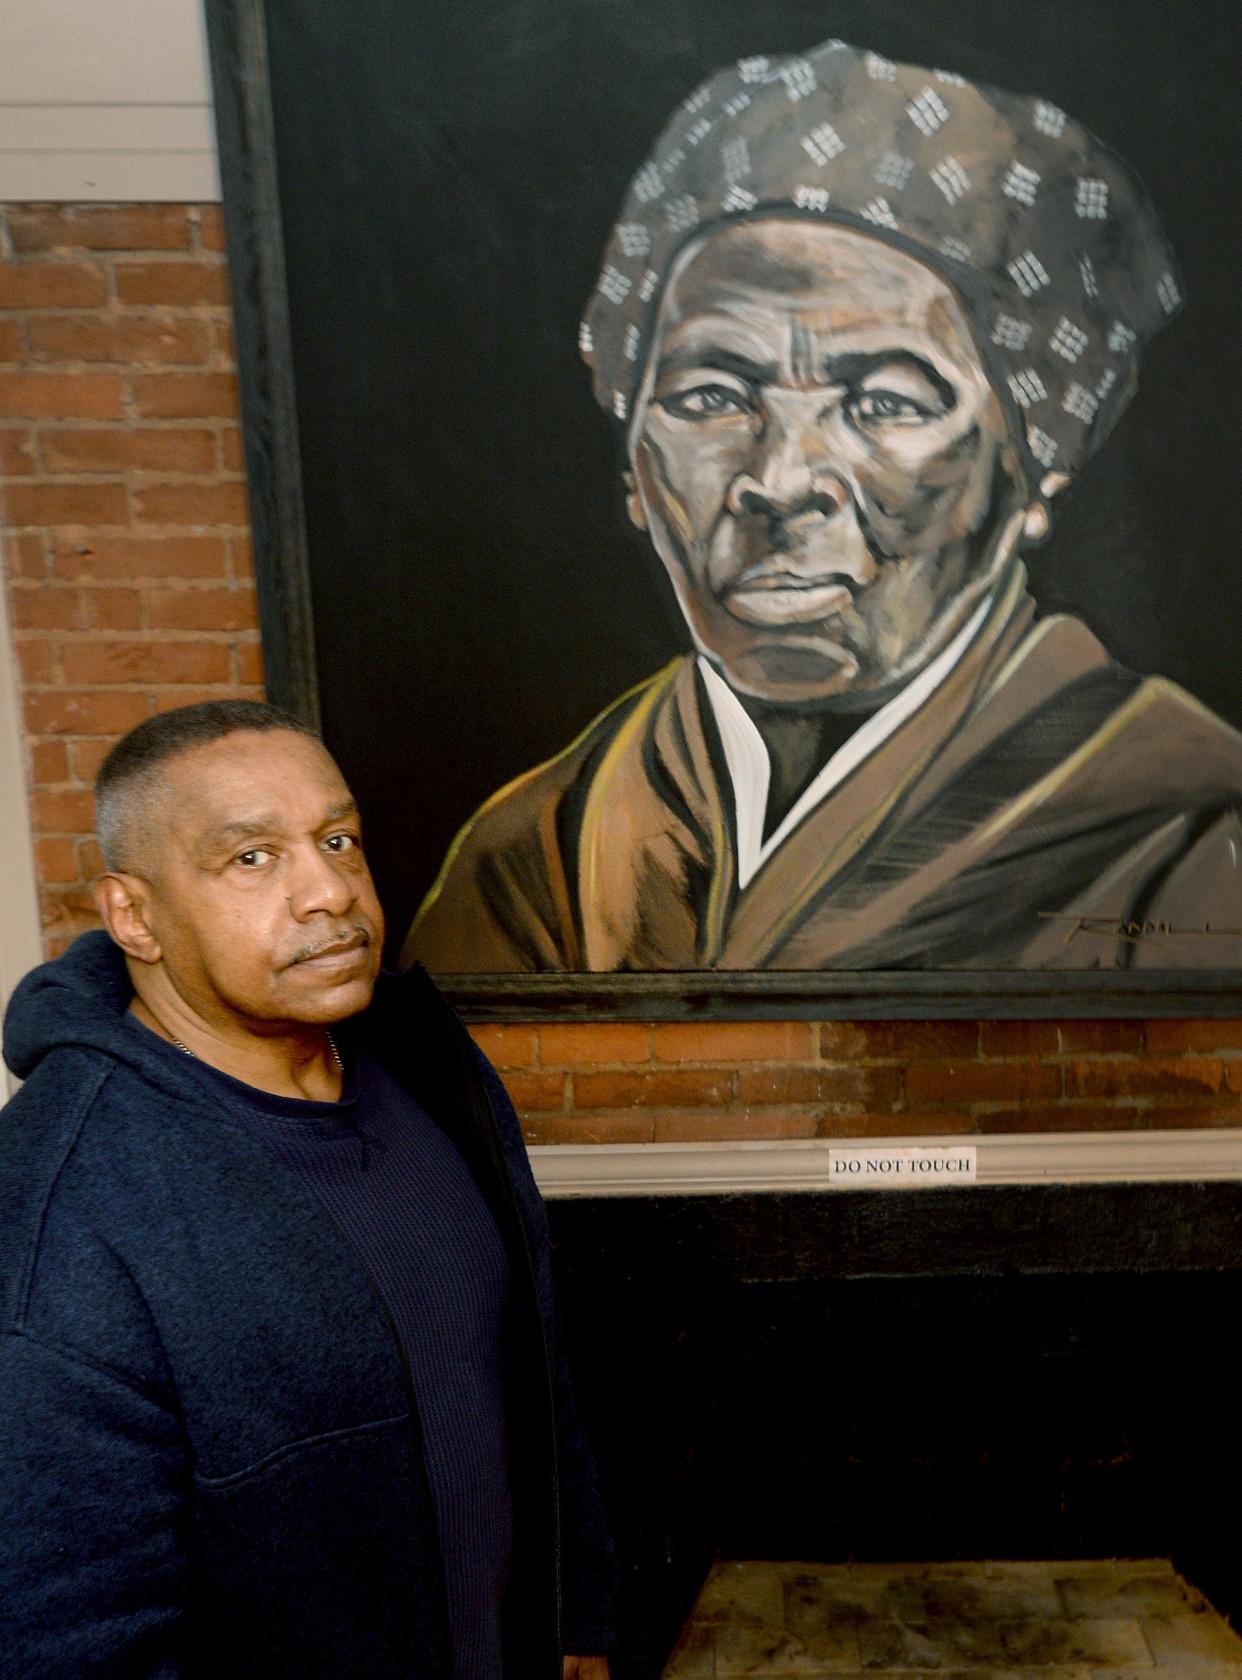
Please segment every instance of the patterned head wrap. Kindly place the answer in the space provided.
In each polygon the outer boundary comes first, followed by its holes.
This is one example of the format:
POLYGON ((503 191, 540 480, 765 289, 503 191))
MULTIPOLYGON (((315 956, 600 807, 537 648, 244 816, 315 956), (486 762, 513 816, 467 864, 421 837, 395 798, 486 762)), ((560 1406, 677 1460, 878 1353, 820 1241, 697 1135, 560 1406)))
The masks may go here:
POLYGON ((965 298, 988 371, 1039 474, 1050 469, 1074 472, 1104 438, 1136 386, 1137 351, 1181 305, 1174 259, 1142 187, 1121 161, 1053 104, 888 60, 832 39, 796 58, 749 57, 713 76, 686 99, 631 184, 582 323, 580 342, 600 405, 625 421, 641 376, 661 292, 673 258, 684 245, 734 220, 789 213, 852 227, 903 247, 944 275, 965 298))

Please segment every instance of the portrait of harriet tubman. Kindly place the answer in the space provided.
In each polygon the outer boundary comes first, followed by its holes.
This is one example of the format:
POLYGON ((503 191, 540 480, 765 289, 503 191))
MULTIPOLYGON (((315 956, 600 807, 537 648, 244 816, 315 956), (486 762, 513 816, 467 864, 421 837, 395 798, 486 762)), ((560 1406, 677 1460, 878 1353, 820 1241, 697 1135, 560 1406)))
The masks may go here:
POLYGON ((1140 183, 1104 145, 1056 106, 828 41, 794 59, 745 58, 686 98, 631 183, 580 332, 599 404, 625 428, 627 511, 670 575, 691 648, 598 715, 560 754, 496 792, 460 833, 410 931, 404 954, 440 971, 1242 967, 1242 738, 1181 688, 1127 671, 1076 617, 1035 615, 1022 553, 1047 532, 1059 495, 1107 436, 1136 387, 1142 349, 1182 305, 1178 268, 1140 183), (1133 918, 1183 931, 1147 943, 1124 937, 1133 918))

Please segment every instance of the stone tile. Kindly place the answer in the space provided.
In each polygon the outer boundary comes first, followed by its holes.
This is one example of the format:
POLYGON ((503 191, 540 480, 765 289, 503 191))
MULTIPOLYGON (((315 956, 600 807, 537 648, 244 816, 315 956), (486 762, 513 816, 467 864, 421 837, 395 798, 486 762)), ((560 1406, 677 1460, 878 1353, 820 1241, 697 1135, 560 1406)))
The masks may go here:
POLYGON ((1077 1579, 1059 1580, 1058 1584, 1067 1615, 1072 1618, 1104 1616, 1146 1618, 1194 1614, 1207 1608, 1205 1599, 1175 1575, 1137 1576, 1108 1579, 1077 1579))
POLYGON ((1187 1677, 1201 1675, 1216 1680, 1221 1665, 1242 1666, 1242 1640, 1223 1619, 1213 1614, 1144 1618, 1142 1628, 1156 1663, 1176 1668, 1187 1677))
POLYGON ((925 1561, 851 1563, 848 1567, 852 1578, 861 1581, 886 1581, 915 1578, 966 1577, 977 1575, 983 1567, 978 1561, 925 1561))
POLYGON ((885 1611, 890 1617, 919 1624, 946 1621, 975 1622, 985 1620, 1060 1620, 1064 1615, 1054 1582, 1046 1576, 1003 1579, 938 1577, 914 1578, 891 1582, 886 1591, 885 1611))
POLYGON ((1132 1619, 1102 1617, 1071 1622, 1064 1621, 1000 1624, 1005 1655, 1011 1666, 1140 1665, 1150 1662, 1150 1653, 1139 1622, 1132 1619))
POLYGON ((663 1680, 714 1680, 715 1668, 713 1629, 691 1623, 683 1632, 663 1671, 663 1680))
MULTIPOLYGON (((1118 1576, 1125 1578, 1149 1577, 1158 1575, 1171 1576, 1175 1574, 1171 1561, 1166 1558, 1150 1558, 1146 1559, 1119 1559, 1115 1561, 1114 1567, 1118 1576)), ((1057 1573, 1061 1574, 1059 1567, 1057 1573)))
POLYGON ((782 1627, 784 1619, 783 1575, 777 1570, 762 1564, 726 1562, 714 1566, 693 1608, 692 1620, 697 1623, 751 1625, 782 1627))
POLYGON ((862 1622, 882 1615, 893 1584, 881 1581, 858 1580, 844 1569, 831 1574, 804 1572, 790 1577, 784 1582, 785 1605, 784 1619, 787 1626, 802 1636, 833 1626, 857 1626, 862 1622))
POLYGON ((857 1636, 862 1664, 866 1670, 891 1668, 900 1670, 923 1669, 940 1672, 962 1668, 993 1668, 1003 1666, 1006 1656, 1001 1637, 1002 1624, 912 1626, 890 1619, 870 1621, 859 1627, 857 1636))
MULTIPOLYGON (((1054 1560, 992 1560, 980 1566, 988 1577, 1003 1578, 1114 1578, 1119 1566, 1114 1559, 1054 1560)), ((1167 1572, 1171 1566, 1163 1560, 1154 1560, 1148 1573, 1162 1567, 1167 1572)), ((1140 1567, 1127 1564, 1123 1567, 1140 1567)))
POLYGON ((733 1625, 714 1629, 716 1676, 796 1676, 800 1680, 857 1669, 860 1663, 858 1643, 853 1629, 842 1626, 803 1638, 789 1629, 733 1625))

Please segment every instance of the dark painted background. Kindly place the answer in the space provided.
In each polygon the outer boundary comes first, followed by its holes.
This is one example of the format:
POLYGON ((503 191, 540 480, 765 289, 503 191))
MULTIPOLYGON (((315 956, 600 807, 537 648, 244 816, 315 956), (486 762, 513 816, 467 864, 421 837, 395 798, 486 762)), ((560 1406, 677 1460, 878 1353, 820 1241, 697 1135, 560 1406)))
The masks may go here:
POLYGON ((1057 531, 1031 566, 1040 605, 1079 612, 1125 663, 1176 678, 1233 721, 1242 723, 1237 666, 1240 390, 1236 349, 1242 150, 1236 143, 1237 1, 1084 0, 587 0, 267 0, 269 46, 325 733, 370 816, 372 860, 398 937, 463 819, 498 785, 562 747, 600 707, 687 645, 659 567, 622 518, 615 437, 593 400, 576 349, 577 321, 626 182, 676 102, 703 76, 740 54, 793 51, 835 34, 862 46, 1050 98, 1087 123, 1139 171, 1159 208, 1186 276, 1189 307, 1151 350, 1135 406, 1059 510, 1057 531))

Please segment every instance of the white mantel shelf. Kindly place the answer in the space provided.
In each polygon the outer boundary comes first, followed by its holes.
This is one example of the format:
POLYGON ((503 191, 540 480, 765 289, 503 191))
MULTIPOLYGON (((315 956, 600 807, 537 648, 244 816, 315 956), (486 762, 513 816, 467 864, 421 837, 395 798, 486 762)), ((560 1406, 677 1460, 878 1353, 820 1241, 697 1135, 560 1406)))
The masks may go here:
MULTIPOLYGON (((977 1148, 977 1186, 1221 1180, 1242 1179, 1242 1129, 1178 1129, 1118 1132, 932 1136, 749 1142, 534 1146, 529 1151, 536 1178, 545 1197, 636 1197, 783 1192, 857 1193, 861 1187, 828 1179, 828 1150, 856 1147, 878 1152, 894 1148, 977 1148)), ((936 1193, 925 1182, 916 1186, 867 1186, 887 1194, 936 1193)))

